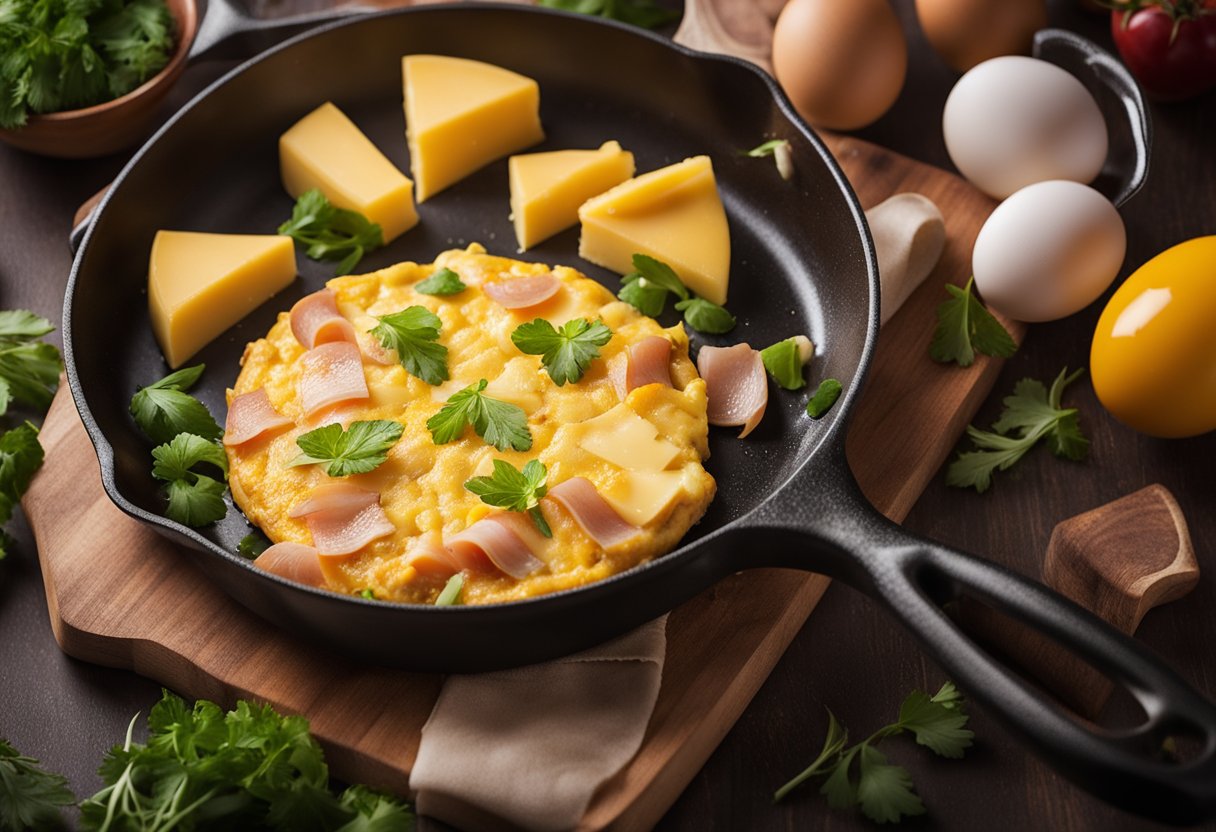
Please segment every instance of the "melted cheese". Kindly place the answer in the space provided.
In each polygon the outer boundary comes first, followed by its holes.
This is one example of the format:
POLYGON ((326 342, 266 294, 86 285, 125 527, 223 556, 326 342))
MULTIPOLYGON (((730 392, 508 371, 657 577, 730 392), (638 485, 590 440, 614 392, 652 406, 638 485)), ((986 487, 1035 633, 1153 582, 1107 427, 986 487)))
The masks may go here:
POLYGON ((679 453, 679 449, 671 443, 658 437, 658 429, 651 423, 638 415, 625 404, 621 404, 595 418, 582 423, 578 444, 585 450, 624 469, 640 471, 663 471, 679 453))
POLYGON ((726 216, 717 188, 709 156, 699 156, 634 178, 585 203, 578 212, 582 225, 579 255, 588 261, 623 274, 633 272, 632 257, 634 253, 646 254, 669 264, 692 291, 716 304, 725 304, 727 295, 730 259, 730 242, 726 216))
POLYGON ((627 522, 637 526, 645 526, 667 511, 684 493, 684 471, 625 471, 613 480, 611 485, 602 491, 602 495, 627 522))
POLYGON ((151 249, 148 277, 148 299, 153 330, 169 366, 175 370, 216 337, 293 281, 297 273, 293 242, 287 236, 218 234, 168 231, 157 232, 151 249))
POLYGON ((578 222, 578 209, 587 200, 632 177, 635 169, 633 155, 622 149, 617 141, 608 141, 597 150, 568 150, 512 156, 509 160, 510 199, 515 231, 520 251, 524 251, 578 222))
POLYGON ((544 136, 539 117, 539 87, 534 80, 494 65, 471 60, 435 55, 408 55, 402 58, 405 114, 412 169, 420 203, 492 161, 542 141, 544 136))
POLYGON ((381 226, 386 244, 417 224, 418 218, 413 201, 413 185, 337 107, 327 102, 302 119, 282 135, 279 142, 281 178, 288 193, 297 198, 306 191, 317 188, 336 206, 356 211, 381 226))

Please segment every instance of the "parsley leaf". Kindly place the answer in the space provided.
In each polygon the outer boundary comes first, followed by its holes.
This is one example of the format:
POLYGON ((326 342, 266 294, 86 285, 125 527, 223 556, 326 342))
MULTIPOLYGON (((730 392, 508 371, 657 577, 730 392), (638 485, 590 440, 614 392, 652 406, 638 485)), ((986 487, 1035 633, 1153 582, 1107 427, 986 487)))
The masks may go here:
POLYGON ((676 303, 675 308, 684 313, 684 320, 691 328, 700 332, 711 334, 723 334, 732 330, 736 325, 736 318, 723 307, 702 298, 691 298, 676 303))
POLYGON ((166 514, 169 518, 192 527, 204 526, 222 519, 228 511, 223 498, 225 487, 224 482, 191 470, 197 465, 207 463, 219 469, 227 477, 227 458, 221 446, 200 436, 182 432, 172 440, 153 449, 153 476, 165 482, 168 499, 166 514))
POLYGON ((472 425, 477 435, 502 452, 510 448, 519 451, 528 451, 532 446, 532 437, 527 425, 527 414, 516 405, 483 395, 487 380, 483 379, 452 395, 441 409, 427 421, 426 426, 431 433, 435 444, 446 444, 459 438, 467 425, 472 425))
POLYGON ((62 824, 61 807, 74 805, 76 801, 63 776, 45 771, 37 759, 23 755, 4 739, 0 739, 0 829, 10 830, 59 828, 62 824))
MULTIPOLYGON (((829 722, 828 729, 821 752, 808 768, 783 786, 775 793, 774 800, 779 801, 794 788, 811 777, 824 771, 826 765, 837 757, 847 741, 847 731, 838 721, 830 710, 827 710, 829 722)), ((838 784, 833 784, 834 790, 838 784)))
POLYGON ((319 189, 311 189, 300 196, 293 207, 292 218, 279 226, 278 233, 289 236, 306 247, 305 254, 313 260, 339 260, 335 275, 350 274, 366 253, 385 245, 381 227, 356 211, 335 207, 319 189))
POLYGON ((444 296, 458 294, 467 288, 456 272, 444 267, 434 273, 414 286, 415 291, 425 295, 444 296))
POLYGON ((296 441, 302 453, 290 462, 289 466, 321 464, 329 477, 342 477, 370 472, 386 461, 388 452, 401 438, 404 428, 400 422, 389 420, 353 421, 345 431, 339 423, 327 425, 300 435, 296 441))
POLYGON ((889 764, 885 756, 871 745, 862 745, 859 756, 859 776, 857 790, 857 800, 864 815, 877 823, 897 822, 903 817, 925 814, 925 807, 912 788, 912 780, 907 770, 900 766, 889 764))
POLYGON ((219 439, 223 431, 208 409, 199 401, 185 392, 197 382, 206 365, 199 365, 181 369, 137 391, 130 402, 130 412, 141 431, 153 442, 167 443, 180 433, 195 434, 209 440, 219 439))
POLYGON ((747 151, 746 155, 755 158, 762 158, 768 156, 772 156, 780 176, 785 180, 791 180, 794 174, 794 169, 790 141, 782 139, 773 139, 747 151))
POLYGON ((1042 439, 1046 439, 1050 450, 1057 456, 1078 461, 1084 459, 1088 453, 1089 441, 1081 432, 1078 411, 1074 408, 1062 408, 1061 399, 1064 389, 1082 374, 1082 369, 1068 376, 1066 367, 1053 382, 1050 392, 1037 380, 1026 378, 1015 384, 1014 393, 1003 400, 1005 409, 993 426, 994 432, 983 431, 969 425, 966 433, 978 450, 962 452, 947 470, 947 485, 964 488, 973 487, 981 494, 990 487, 993 474, 1011 467, 1042 439))
POLYGON ((51 332, 54 328, 48 320, 25 310, 0 310, 0 415, 5 414, 13 401, 44 410, 49 406, 57 387, 62 365, 58 349, 54 346, 35 340, 51 332))
POLYGON ((559 386, 580 380, 591 361, 600 355, 599 347, 608 343, 612 336, 612 331, 598 319, 594 324, 582 318, 571 319, 557 329, 547 320, 539 318, 521 325, 512 332, 511 340, 524 354, 542 356, 542 363, 553 382, 559 386))
POLYGON ((238 554, 249 559, 255 559, 271 546, 270 542, 262 535, 256 532, 254 532, 245 536, 239 541, 237 549, 238 554))
MULTIPOLYGON (((0 525, 7 523, 20 499, 27 489, 36 471, 41 467, 44 457, 44 451, 38 440, 38 429, 29 421, 0 435, 0 525)), ((5 557, 10 540, 4 533, 0 531, 0 560, 5 557)))
POLYGON ((936 361, 946 363, 953 361, 964 367, 973 364, 976 352, 995 357, 1008 358, 1016 352, 1017 346, 1008 332, 973 293, 974 281, 973 275, 963 289, 949 283, 945 287, 951 298, 939 305, 937 310, 938 324, 930 345, 930 356, 936 361))
POLYGON ((784 389, 793 390, 800 389, 806 385, 802 369, 813 353, 811 342, 804 336, 795 336, 783 340, 761 350, 760 354, 765 368, 784 389))
POLYGON ((633 306, 645 315, 652 317, 657 317, 662 314, 665 307, 668 290, 652 283, 635 271, 622 277, 622 286, 618 293, 619 299, 633 306))
POLYGON ((679 299, 674 308, 684 313, 684 320, 692 328, 698 331, 711 334, 722 334, 734 328, 737 320, 725 308, 704 299, 694 297, 669 265, 647 255, 636 253, 631 257, 635 271, 622 277, 623 286, 617 295, 619 299, 632 305, 644 314, 654 317, 662 313, 665 305, 667 292, 674 293, 679 299))
POLYGON ((464 581, 463 573, 456 573, 450 577, 434 603, 435 606, 451 606, 460 604, 464 581))
POLYGON ((370 331, 385 349, 396 350, 402 364, 409 373, 431 385, 438 385, 449 379, 447 361, 448 349, 437 342, 442 328, 442 319, 424 307, 415 305, 398 312, 378 317, 380 323, 370 331))
MULTIPOLYGON (((665 263, 647 255, 636 253, 631 258, 637 275, 653 286, 661 288, 674 294, 682 300, 687 300, 692 296, 672 268, 665 263)), ((633 275, 626 275, 624 280, 630 280, 633 275)))
POLYGON ((832 377, 821 381, 816 391, 807 402, 806 410, 808 415, 813 419, 819 419, 827 413, 838 399, 843 389, 841 383, 832 377))
POLYGON ((528 461, 521 471, 502 459, 493 459, 494 472, 491 476, 474 477, 465 483, 465 488, 480 497, 484 503, 509 510, 528 513, 544 537, 552 537, 552 532, 544 518, 538 503, 547 493, 547 468, 536 459, 528 461))
POLYGON ((958 705, 958 698, 944 701, 940 698, 948 688, 951 696, 958 696, 952 682, 946 682, 936 696, 932 697, 922 691, 914 691, 907 696, 901 705, 898 723, 902 728, 913 733, 918 744, 926 746, 940 756, 957 759, 963 757, 965 749, 971 746, 974 733, 964 728, 968 718, 958 705))
POLYGON ((652 0, 539 0, 539 4, 546 7, 616 20, 644 28, 652 29, 660 27, 676 20, 680 17, 680 13, 657 4, 652 0))

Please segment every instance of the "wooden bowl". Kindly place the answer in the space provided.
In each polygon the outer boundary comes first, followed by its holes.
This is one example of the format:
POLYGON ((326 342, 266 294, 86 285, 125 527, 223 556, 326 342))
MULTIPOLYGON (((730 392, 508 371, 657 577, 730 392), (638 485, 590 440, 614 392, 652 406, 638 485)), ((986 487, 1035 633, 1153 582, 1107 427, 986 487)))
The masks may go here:
POLYGON ((0 140, 17 148, 41 155, 62 158, 90 158, 104 156, 127 148, 147 137, 155 126, 160 112, 160 105, 186 66, 189 51, 198 30, 198 10, 196 0, 165 0, 176 25, 176 45, 168 63, 162 70, 139 87, 120 97, 91 107, 30 116, 26 125, 15 130, 0 130, 0 140))

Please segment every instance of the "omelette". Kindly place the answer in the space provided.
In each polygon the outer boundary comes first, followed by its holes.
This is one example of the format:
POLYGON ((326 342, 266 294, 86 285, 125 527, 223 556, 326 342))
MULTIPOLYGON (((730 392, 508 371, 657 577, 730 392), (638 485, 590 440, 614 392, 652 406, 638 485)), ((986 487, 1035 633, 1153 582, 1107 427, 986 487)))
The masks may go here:
POLYGON ((477 244, 440 254, 433 264, 402 263, 373 273, 340 277, 280 316, 265 337, 247 345, 233 389, 225 440, 234 502, 274 545, 268 552, 306 557, 304 570, 259 559, 258 565, 329 590, 406 603, 434 603, 454 573, 463 574, 461 604, 511 601, 589 584, 671 551, 704 513, 715 493, 715 482, 702 465, 708 454, 707 388, 689 357, 688 338, 681 325, 666 329, 576 270, 496 257, 477 244), (321 464, 300 464, 300 437, 325 425, 351 426, 376 419, 397 423, 401 434, 374 470, 335 477, 321 464), (610 332, 579 378, 557 383, 543 356, 524 353, 511 337, 518 327, 540 319, 559 327, 576 319, 605 325, 610 332), (532 440, 527 450, 500 449, 470 424, 446 441, 433 431, 434 418, 454 396, 470 389, 521 412, 532 440), (441 323, 437 342, 446 348, 447 380, 432 384, 407 368, 407 360, 370 333, 383 318, 418 306, 434 314, 441 323), (534 459, 544 466, 546 494, 530 512, 490 505, 465 484, 496 473, 496 459, 524 472, 534 459), (464 287, 449 294, 424 294, 418 284, 446 271, 456 275, 464 287))

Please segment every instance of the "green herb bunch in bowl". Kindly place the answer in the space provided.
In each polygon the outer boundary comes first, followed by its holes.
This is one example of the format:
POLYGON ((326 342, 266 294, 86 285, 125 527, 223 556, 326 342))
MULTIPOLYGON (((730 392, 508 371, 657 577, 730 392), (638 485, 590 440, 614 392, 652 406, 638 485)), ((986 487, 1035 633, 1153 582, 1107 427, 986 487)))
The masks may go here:
POLYGON ((197 0, 0 0, 0 140, 26 151, 62 158, 87 158, 107 155, 129 147, 145 138, 157 122, 162 101, 186 65, 187 54, 198 29, 197 0))

